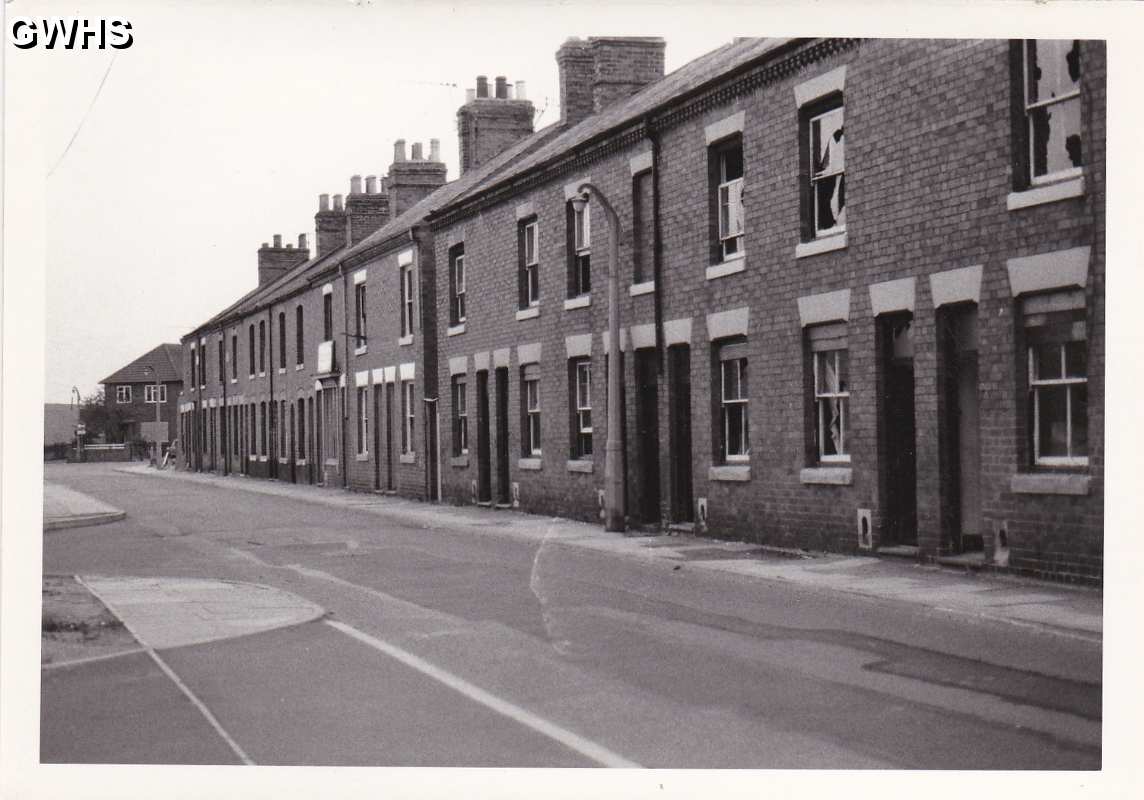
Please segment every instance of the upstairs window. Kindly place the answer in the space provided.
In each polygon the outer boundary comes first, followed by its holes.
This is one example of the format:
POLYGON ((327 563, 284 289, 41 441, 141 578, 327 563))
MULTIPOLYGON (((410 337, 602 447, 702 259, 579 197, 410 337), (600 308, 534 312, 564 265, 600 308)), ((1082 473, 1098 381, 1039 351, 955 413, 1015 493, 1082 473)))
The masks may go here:
POLYGON ((132 402, 132 387, 129 385, 118 385, 116 388, 116 402, 122 404, 132 402))
POLYGON ((414 278, 413 267, 411 265, 400 268, 400 297, 401 319, 401 337, 407 337, 412 336, 414 331, 414 314, 415 310, 414 299, 414 278))
POLYGON ((225 338, 221 334, 218 343, 218 379, 220 383, 226 380, 225 360, 226 356, 225 338))
POLYGON ((744 227, 743 208, 744 173, 742 139, 737 135, 709 146, 709 165, 712 202, 714 209, 713 217, 716 233, 712 243, 712 262, 717 263, 742 256, 744 227))
POLYGON ((809 154, 809 181, 811 238, 844 232, 846 228, 844 108, 841 95, 835 95, 807 110, 807 131, 809 154))
POLYGON ((591 361, 586 358, 571 361, 572 397, 572 441, 571 454, 573 459, 591 458, 593 452, 592 433, 593 435, 591 398, 592 380, 591 361))
POLYGON ((574 297, 589 294, 591 290, 591 244, 590 201, 583 203, 581 208, 577 209, 577 204, 570 201, 567 204, 567 219, 569 250, 569 268, 568 297, 574 297))
POLYGON ((255 329, 253 323, 250 323, 248 330, 249 377, 252 378, 256 375, 256 358, 255 335, 255 329))
POLYGON ((327 292, 323 294, 323 341, 331 341, 333 338, 333 301, 332 292, 327 292))
POLYGON ((540 371, 539 364, 526 364, 522 369, 522 381, 523 427, 522 448, 524 456, 541 456, 540 400, 539 387, 540 371))
POLYGON ((237 344, 238 340, 237 333, 232 333, 231 338, 231 379, 236 381, 238 373, 238 357, 237 344))
POLYGON ((1080 175, 1083 162, 1081 124, 1081 68, 1079 40, 1042 40, 1014 43, 1022 63, 1019 72, 1022 95, 1021 107, 1023 118, 1017 132, 1016 150, 1018 163, 1014 174, 1022 188, 1080 175))
POLYGON ((258 365, 260 374, 265 374, 266 336, 265 321, 259 321, 258 328, 259 338, 258 365))
POLYGON ((719 456, 727 463, 744 462, 749 459, 750 447, 749 424, 748 364, 745 342, 723 344, 718 351, 720 398, 720 429, 717 440, 720 445, 719 456))
POLYGON ((285 370, 287 360, 286 349, 286 315, 284 311, 278 313, 279 341, 279 368, 285 370))
POLYGON ((304 363, 304 314, 303 307, 300 303, 296 308, 296 365, 300 365, 304 363))
POLYGON ((355 304, 355 348, 360 348, 366 346, 367 336, 367 314, 366 285, 364 282, 356 283, 354 290, 355 304))
POLYGON ((641 283, 652 279, 654 240, 654 226, 653 222, 654 204, 653 192, 654 188, 651 170, 645 170, 633 176, 633 274, 632 279, 633 283, 641 283))
POLYGON ((538 220, 534 217, 520 223, 518 239, 519 261, 520 266, 519 275, 519 309, 525 309, 539 304, 539 283, 538 220))
POLYGON ((450 325, 458 325, 466 321, 466 280, 464 247, 461 243, 450 250, 450 325))
MULTIPOLYGON (((144 401, 148 404, 154 404, 156 401, 156 388, 158 388, 158 404, 165 404, 167 400, 166 384, 159 384, 158 386, 151 384, 144 385, 144 401)), ((129 389, 132 387, 125 387, 129 389)))

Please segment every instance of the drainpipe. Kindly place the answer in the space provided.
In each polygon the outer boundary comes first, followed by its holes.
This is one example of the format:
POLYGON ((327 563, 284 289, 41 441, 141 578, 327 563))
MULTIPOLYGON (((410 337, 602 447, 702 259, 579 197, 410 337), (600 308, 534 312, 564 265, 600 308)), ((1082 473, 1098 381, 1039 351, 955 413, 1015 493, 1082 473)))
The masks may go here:
POLYGON ((268 407, 268 414, 269 418, 267 422, 269 434, 268 448, 268 476, 277 479, 277 467, 276 426, 269 423, 276 419, 277 415, 273 408, 275 403, 274 394, 274 372, 275 374, 273 340, 273 305, 267 305, 267 326, 268 330, 267 343, 268 356, 267 374, 269 378, 269 385, 270 399, 268 407))
MULTIPOLYGON (((345 271, 344 262, 339 261, 338 268, 338 273, 342 280, 343 294, 343 339, 345 352, 343 358, 342 375, 345 379, 346 387, 339 386, 338 399, 340 407, 339 414, 341 433, 341 469, 344 489, 348 489, 348 471, 346 438, 349 388, 348 371, 350 352, 348 344, 349 340, 348 295, 348 277, 345 271)), ((347 245, 349 235, 347 227, 347 245)))

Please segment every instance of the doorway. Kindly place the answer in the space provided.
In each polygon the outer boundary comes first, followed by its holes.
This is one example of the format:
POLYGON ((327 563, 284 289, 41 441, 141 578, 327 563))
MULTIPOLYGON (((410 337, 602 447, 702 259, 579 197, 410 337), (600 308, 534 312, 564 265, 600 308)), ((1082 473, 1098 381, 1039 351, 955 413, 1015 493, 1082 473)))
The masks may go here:
POLYGON ((507 506, 510 502, 509 435, 508 426, 509 422, 508 375, 509 370, 505 367, 497 367, 495 371, 496 405, 496 449, 497 471, 497 504, 507 506))
POLYGON ((884 542, 889 545, 917 546, 916 437, 912 314, 892 314, 879 317, 879 335, 882 366, 881 393, 881 430, 883 477, 882 481, 885 516, 884 542))
POLYGON ((638 494, 636 506, 640 522, 646 524, 657 523, 660 517, 658 387, 657 353, 652 349, 636 350, 635 356, 637 403, 636 411, 637 449, 639 464, 637 480, 638 494))
POLYGON ((477 371, 477 469, 478 473, 477 500, 480 504, 491 502, 492 493, 491 484, 490 423, 490 406, 488 380, 488 370, 477 371))
POLYGON ((381 490, 381 416, 380 412, 382 403, 381 396, 384 385, 374 384, 372 393, 372 417, 374 421, 372 442, 373 464, 373 490, 381 490))
POLYGON ((289 420, 289 438, 288 453, 290 469, 290 481, 297 484, 296 445, 296 440, 297 434, 294 407, 292 403, 288 408, 289 420))
POLYGON ((976 304, 939 310, 939 323, 944 371, 942 397, 943 463, 948 466, 942 470, 942 492, 947 543, 952 551, 958 553, 982 551, 984 546, 981 515, 978 333, 976 304))
POLYGON ((692 479, 691 394, 690 367, 690 349, 688 345, 676 345, 668 348, 669 374, 669 404, 671 483, 671 518, 673 522, 694 522, 694 507, 692 479))
POLYGON ((389 382, 385 387, 386 406, 385 413, 386 443, 386 491, 396 491, 394 455, 393 413, 395 398, 395 383, 389 382))

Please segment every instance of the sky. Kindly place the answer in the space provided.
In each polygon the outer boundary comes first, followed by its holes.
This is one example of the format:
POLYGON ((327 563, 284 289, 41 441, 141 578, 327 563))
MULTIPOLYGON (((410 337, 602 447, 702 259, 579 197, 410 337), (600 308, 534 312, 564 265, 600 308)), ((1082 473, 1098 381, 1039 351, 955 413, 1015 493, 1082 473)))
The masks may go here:
MULTIPOLYGON (((664 35, 668 71, 730 40, 726 26, 692 8, 657 18, 654 31, 647 30, 647 6, 636 13, 616 12, 607 26, 583 27, 583 6, 555 5, 540 15, 523 6, 358 5, 340 0, 240 0, 229 3, 99 3, 84 5, 85 16, 121 16, 133 22, 134 44, 127 50, 41 53, 50 102, 44 106, 42 139, 47 176, 45 402, 67 402, 73 385, 86 397, 104 377, 161 342, 173 342, 257 284, 256 250, 278 232, 290 243, 306 232, 313 248, 313 219, 320 193, 347 193, 351 174, 385 175, 398 137, 411 143, 438 137, 451 180, 459 174, 455 113, 479 74, 525 81, 538 113, 537 128, 560 118, 555 51, 566 37, 611 33, 664 35)), ((64 4, 13 1, 7 14, 70 13, 64 4)))

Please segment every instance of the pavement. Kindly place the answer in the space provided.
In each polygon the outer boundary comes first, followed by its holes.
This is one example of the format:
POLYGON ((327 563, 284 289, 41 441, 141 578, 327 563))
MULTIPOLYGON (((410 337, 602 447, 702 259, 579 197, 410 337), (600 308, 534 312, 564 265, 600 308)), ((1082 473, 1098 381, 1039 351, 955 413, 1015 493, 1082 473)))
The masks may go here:
POLYGON ((45 481, 43 497, 43 530, 48 531, 105 524, 125 519, 125 512, 91 497, 61 485, 45 481))
POLYGON ((141 464, 118 468, 117 471, 159 479, 191 482, 258 494, 288 497, 321 505, 387 515, 400 514, 429 526, 458 526, 470 528, 475 535, 500 536, 548 542, 605 553, 618 557, 673 564, 673 568, 728 573, 750 580, 771 581, 925 607, 935 611, 1038 630, 1060 636, 1099 642, 1103 632, 1103 601, 1101 589, 1052 583, 1028 578, 916 563, 902 559, 824 554, 778 552, 750 544, 685 535, 632 536, 606 532, 599 526, 572 520, 465 506, 435 505, 393 496, 245 478, 171 470, 157 471, 141 464))

